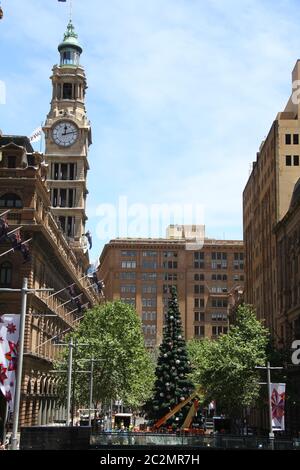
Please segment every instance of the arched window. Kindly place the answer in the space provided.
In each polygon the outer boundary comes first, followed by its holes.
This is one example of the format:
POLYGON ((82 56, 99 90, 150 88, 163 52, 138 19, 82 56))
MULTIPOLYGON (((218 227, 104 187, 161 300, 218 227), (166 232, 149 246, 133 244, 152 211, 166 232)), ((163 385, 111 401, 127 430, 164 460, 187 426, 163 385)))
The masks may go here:
POLYGON ((8 287, 11 285, 12 279, 12 267, 11 263, 7 262, 5 262, 0 265, 0 286, 3 287, 8 287))
POLYGON ((21 199, 18 195, 11 193, 7 193, 0 197, 0 208, 22 208, 23 206, 22 200, 21 199))

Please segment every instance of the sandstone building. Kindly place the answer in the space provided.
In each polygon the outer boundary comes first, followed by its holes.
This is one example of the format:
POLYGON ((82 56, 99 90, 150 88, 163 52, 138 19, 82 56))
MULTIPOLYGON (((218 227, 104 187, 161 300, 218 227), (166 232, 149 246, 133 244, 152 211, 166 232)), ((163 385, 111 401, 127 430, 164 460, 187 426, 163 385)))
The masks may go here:
MULTIPOLYGON (((12 246, 8 238, 0 243, 0 288, 21 289, 23 278, 28 278, 29 288, 54 288, 55 294, 37 293, 29 295, 26 322, 25 350, 20 419, 20 426, 50 423, 65 418, 64 407, 58 407, 56 391, 58 376, 52 372, 54 360, 57 356, 59 347, 55 347, 53 339, 63 339, 65 332, 70 331, 83 316, 85 307, 91 307, 100 301, 99 297, 86 275, 89 264, 87 241, 84 235, 86 231, 86 179, 88 168, 88 149, 91 142, 91 128, 86 115, 84 100, 86 87, 84 70, 79 62, 82 50, 73 26, 70 21, 63 42, 59 45, 60 63, 54 67, 52 76, 53 94, 50 111, 47 117, 44 128, 46 143, 45 156, 34 151, 27 137, 0 135, 0 214, 4 214, 11 231, 19 228, 22 240, 29 240, 30 259, 24 260, 20 252, 15 251, 1 257, 12 246), (72 292, 64 288, 72 285, 72 292)), ((20 293, 0 293, 1 313, 19 313, 21 305, 20 293)), ((0 393, 0 415, 4 414, 4 399, 0 393)))
POLYGON ((183 326, 186 339, 210 337, 215 338, 228 330, 228 305, 229 295, 236 286, 243 286, 244 280, 244 253, 243 242, 205 239, 203 247, 196 250, 188 250, 185 239, 124 239, 113 239, 105 246, 100 258, 99 278, 104 279, 106 299, 111 300, 121 299, 135 307, 142 320, 146 347, 153 348, 158 346, 162 339, 162 330, 168 302, 169 291, 172 284, 177 287, 178 297, 183 326))

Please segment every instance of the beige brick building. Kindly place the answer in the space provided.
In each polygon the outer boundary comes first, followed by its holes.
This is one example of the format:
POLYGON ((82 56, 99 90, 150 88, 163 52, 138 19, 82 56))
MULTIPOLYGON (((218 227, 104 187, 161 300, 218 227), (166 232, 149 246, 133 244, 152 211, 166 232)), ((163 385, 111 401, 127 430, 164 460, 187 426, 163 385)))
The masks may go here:
MULTIPOLYGON (((276 226, 284 217, 288 211, 294 187, 300 175, 300 104, 296 101, 297 95, 292 94, 283 112, 279 112, 266 138, 261 145, 249 179, 243 192, 243 220, 244 228, 246 284, 245 289, 245 301, 256 306, 258 318, 263 319, 279 343, 281 339, 281 329, 278 306, 280 302, 278 288, 278 260, 276 236, 274 230, 276 226)), ((300 79, 300 61, 296 62, 292 75, 293 84, 300 79)))
POLYGON ((106 300, 113 300, 120 299, 136 308, 142 320, 146 346, 152 348, 160 344, 162 337, 162 332, 164 317, 167 307, 169 287, 173 285, 177 286, 179 305, 186 339, 207 337, 216 338, 219 334, 228 332, 228 300, 230 292, 239 285, 243 286, 244 280, 244 253, 243 242, 205 239, 203 248, 196 250, 189 250, 184 239, 167 239, 117 239, 111 241, 105 246, 100 258, 99 277, 104 280, 106 300))

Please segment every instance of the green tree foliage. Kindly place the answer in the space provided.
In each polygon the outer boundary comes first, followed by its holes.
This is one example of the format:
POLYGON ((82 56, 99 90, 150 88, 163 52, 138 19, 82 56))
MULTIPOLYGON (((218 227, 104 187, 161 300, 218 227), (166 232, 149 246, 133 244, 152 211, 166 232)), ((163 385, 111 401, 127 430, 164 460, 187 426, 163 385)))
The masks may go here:
MULTIPOLYGON (((154 379, 154 364, 145 348, 141 327, 141 322, 133 307, 118 301, 95 307, 86 313, 84 319, 72 334, 73 341, 78 345, 74 351, 74 362, 76 390, 76 402, 82 405, 89 403, 89 385, 90 375, 79 373, 80 370, 89 370, 91 357, 95 358, 94 375, 94 404, 109 403, 111 399, 121 399, 128 407, 139 408, 151 395, 154 379)), ((66 379, 62 378, 60 391, 61 401, 66 402, 66 379)), ((65 349, 62 355, 63 364, 59 363, 57 367, 67 369, 68 349, 65 349)))
POLYGON ((269 337, 268 330, 256 319, 255 312, 250 305, 239 306, 235 325, 231 326, 228 334, 222 335, 216 340, 193 340, 189 342, 189 352, 193 368, 192 377, 195 383, 205 389, 207 401, 216 400, 218 412, 226 413, 231 416, 239 416, 242 407, 253 405, 259 395, 259 373, 254 367, 266 365, 266 349, 269 337))
MULTIPOLYGON (((148 417, 155 421, 161 418, 171 409, 190 395, 194 387, 188 375, 191 371, 186 345, 183 335, 181 318, 179 310, 176 290, 173 286, 171 297, 169 301, 168 311, 163 333, 163 340, 160 347, 156 370, 155 374, 156 378, 154 392, 154 397, 152 401, 148 403, 147 410, 148 417)), ((183 411, 169 420, 167 424, 171 425, 175 428, 182 423, 185 412, 183 411)))

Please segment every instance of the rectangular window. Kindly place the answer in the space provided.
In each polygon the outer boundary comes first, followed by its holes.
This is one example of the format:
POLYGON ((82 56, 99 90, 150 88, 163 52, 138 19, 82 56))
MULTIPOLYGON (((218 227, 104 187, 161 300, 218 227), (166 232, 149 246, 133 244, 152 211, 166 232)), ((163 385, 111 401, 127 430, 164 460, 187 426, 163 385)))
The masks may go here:
POLYGON ((286 145, 290 145, 291 143, 291 134, 285 134, 285 143, 286 145))
POLYGON ((194 321, 197 322, 204 322, 205 320, 205 313, 203 312, 195 312, 194 317, 194 321))
POLYGON ((60 180, 68 180, 68 165, 66 164, 61 164, 60 167, 60 180))
POLYGON ((204 308, 204 299, 200 298, 199 300, 199 298, 195 298, 194 301, 194 308, 204 308))
POLYGON ((292 164, 292 159, 291 155, 287 155, 286 158, 286 166, 291 166, 292 164))
POLYGON ((134 272, 124 272, 120 273, 120 279, 125 280, 135 280, 136 278, 136 273, 134 272))
POLYGON ((60 189, 60 207, 66 207, 67 205, 66 200, 67 196, 67 192, 66 189, 60 189))
POLYGON ((58 205, 58 189, 53 189, 52 192, 52 205, 53 207, 57 207, 58 205))
POLYGON ((194 331, 195 337, 204 337, 205 335, 205 326, 203 325, 199 326, 195 326, 194 328, 194 331))
POLYGON ((136 262, 134 261, 124 261, 121 263, 121 267, 124 269, 135 269, 136 267, 136 262))
POLYGON ((175 274, 169 273, 165 273, 163 277, 164 280, 167 281, 177 281, 178 277, 176 273, 175 274))
POLYGON ((226 308, 228 303, 227 300, 228 299, 212 299, 212 307, 215 308, 226 308))
POLYGON ((75 168, 76 170, 75 164, 70 164, 70 175, 69 179, 72 180, 76 179, 76 175, 75 168))
POLYGON ((178 263, 175 261, 164 261, 163 264, 163 268, 166 269, 177 269, 178 267, 178 263))
POLYGON ((213 326, 212 329, 212 335, 216 337, 222 334, 227 334, 228 330, 228 327, 218 326, 213 326))
POLYGON ((147 261, 143 260, 142 263, 142 268, 145 269, 157 269, 157 262, 153 261, 147 261))
POLYGON ((143 287, 142 285, 142 290, 143 294, 156 294, 157 290, 156 286, 154 285, 144 285, 143 287))
POLYGON ((54 164, 52 167, 53 171, 52 176, 54 180, 59 180, 59 164, 54 164))
POLYGON ((195 274, 194 276, 194 280, 197 281, 204 281, 205 279, 205 275, 203 274, 195 274))
POLYGON ((70 208, 75 207, 75 190, 71 189, 69 190, 68 203, 68 207, 70 208))
POLYGON ((152 307, 150 308, 156 307, 156 298, 142 298, 142 307, 152 307))
POLYGON ((121 294, 122 293, 136 293, 136 286, 134 285, 124 285, 120 287, 121 294))
POLYGON ((74 236, 75 220, 75 218, 73 217, 68 217, 67 226, 67 236, 73 238, 74 236))
POLYGON ((299 155, 294 155, 293 160, 294 158, 294 166, 299 166, 299 155))
POLYGON ((212 315, 212 321, 224 322, 226 321, 227 323, 228 319, 227 314, 221 313, 215 313, 213 314, 212 315))
POLYGON ((152 281, 157 279, 157 273, 141 273, 141 279, 144 281, 152 281))
POLYGON ((155 251, 144 251, 143 253, 143 257, 155 257, 157 256, 157 252, 155 251))
POLYGON ((194 285, 194 293, 197 294, 203 294, 204 292, 204 285, 194 285))
POLYGON ((298 145, 299 143, 299 134, 294 134, 293 137, 293 143, 294 145, 298 145))
POLYGON ((205 265, 204 261, 195 261, 194 264, 194 268, 197 269, 204 269, 205 265))
POLYGON ((171 251, 167 251, 169 252, 164 252, 163 255, 165 258, 173 258, 171 257, 175 258, 173 257, 177 258, 178 254, 177 252, 171 251))
POLYGON ((122 251, 121 254, 122 257, 136 257, 136 251, 128 250, 124 251, 122 251))
POLYGON ((8 156, 8 167, 9 169, 13 169, 16 168, 17 157, 15 156, 8 156))
POLYGON ((70 83, 64 83, 63 86, 63 99, 72 100, 73 98, 73 85, 70 83))

